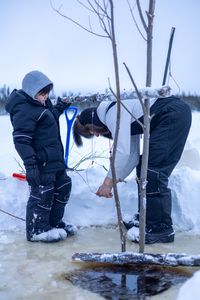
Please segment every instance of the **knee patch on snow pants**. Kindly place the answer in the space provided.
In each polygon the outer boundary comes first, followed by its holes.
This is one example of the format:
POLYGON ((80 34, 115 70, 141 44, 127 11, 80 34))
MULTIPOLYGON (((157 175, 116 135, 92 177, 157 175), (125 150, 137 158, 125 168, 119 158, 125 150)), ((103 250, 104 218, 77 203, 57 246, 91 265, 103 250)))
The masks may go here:
POLYGON ((70 177, 66 175, 63 179, 58 181, 55 186, 54 193, 54 200, 58 202, 67 204, 71 191, 72 184, 71 179, 70 177))
POLYGON ((64 213, 65 207, 69 199, 70 194, 72 185, 71 178, 64 173, 60 178, 56 181, 54 189, 54 197, 52 206, 50 214, 50 224, 52 227, 56 227, 62 220, 64 213))

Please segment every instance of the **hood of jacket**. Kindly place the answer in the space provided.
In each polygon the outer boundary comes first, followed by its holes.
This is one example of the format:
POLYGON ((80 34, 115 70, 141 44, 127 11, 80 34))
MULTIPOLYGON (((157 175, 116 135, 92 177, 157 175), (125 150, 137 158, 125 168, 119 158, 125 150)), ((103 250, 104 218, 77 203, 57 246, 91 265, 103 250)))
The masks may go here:
POLYGON ((30 102, 36 105, 41 106, 42 106, 42 104, 36 100, 35 100, 26 94, 23 90, 18 90, 16 89, 12 91, 12 92, 9 96, 7 102, 5 106, 6 111, 11 114, 13 114, 18 110, 21 105, 24 105, 30 102))
POLYGON ((37 93, 42 89, 48 85, 53 83, 46 75, 39 71, 35 70, 36 71, 32 71, 26 74, 22 81, 22 90, 32 98, 34 99, 37 93))

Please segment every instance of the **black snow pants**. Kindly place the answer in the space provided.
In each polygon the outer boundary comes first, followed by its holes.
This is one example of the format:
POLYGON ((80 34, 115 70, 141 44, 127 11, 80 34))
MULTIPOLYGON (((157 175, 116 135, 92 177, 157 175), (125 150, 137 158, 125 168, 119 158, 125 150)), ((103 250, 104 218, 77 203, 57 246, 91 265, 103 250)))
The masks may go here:
MULTIPOLYGON (((191 111, 188 105, 178 98, 174 97, 167 97, 169 98, 158 99, 151 108, 150 113, 154 116, 151 121, 150 131, 149 152, 149 159, 147 177, 147 196, 146 225, 147 229, 157 229, 164 224, 167 226, 172 226, 171 210, 172 208, 171 191, 168 186, 168 179, 176 165, 180 159, 191 125, 191 111)), ((138 125, 134 125, 134 121, 132 128, 132 134, 136 134, 138 125)), ((140 177, 141 160, 137 168, 137 176, 140 177)))
POLYGON ((68 201, 70 195, 72 183, 71 182, 71 178, 67 175, 65 170, 52 173, 40 173, 41 186, 31 186, 31 189, 29 199, 27 203, 26 214, 26 229, 27 239, 30 240, 33 235, 48 231, 53 227, 56 227, 62 220, 64 213, 65 207, 68 201))

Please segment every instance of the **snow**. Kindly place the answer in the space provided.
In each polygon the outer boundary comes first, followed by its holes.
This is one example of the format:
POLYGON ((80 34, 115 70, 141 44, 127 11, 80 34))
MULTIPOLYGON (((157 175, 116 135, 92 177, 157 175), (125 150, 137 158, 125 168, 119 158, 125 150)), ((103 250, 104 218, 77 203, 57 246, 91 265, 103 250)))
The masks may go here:
POLYGON ((199 285, 200 279, 200 271, 199 271, 195 273, 192 278, 191 278, 183 284, 183 285, 180 289, 179 293, 178 294, 177 300, 184 300, 199 299, 200 291, 200 283, 199 285))
POLYGON ((139 241, 139 228, 135 227, 132 227, 132 228, 128 230, 127 235, 127 239, 129 239, 131 241, 139 241))
MULTIPOLYGON (((65 212, 64 221, 75 224, 80 227, 99 226, 109 226, 117 223, 115 204, 113 199, 98 198, 95 194, 105 175, 109 165, 109 143, 107 139, 97 138, 93 140, 84 140, 84 147, 79 149, 75 147, 71 138, 69 162, 71 168, 82 160, 83 162, 78 166, 78 170, 67 172, 72 179, 72 193, 65 212)), ((190 236, 199 235, 200 229, 200 216, 199 218, 200 204, 199 198, 200 192, 200 138, 198 133, 198 129, 200 121, 200 113, 194 112, 193 117, 192 126, 184 152, 181 160, 172 174, 170 180, 170 186, 172 190, 173 204, 173 217, 175 230, 178 232, 189 232, 190 236)), ((20 165, 23 166, 21 161, 13 146, 12 135, 12 128, 10 123, 9 116, 0 116, 0 123, 1 148, 0 155, 0 209, 21 218, 25 218, 25 211, 29 190, 27 183, 16 179, 12 177, 12 172, 20 172, 20 165)), ((118 184, 123 216, 127 219, 132 217, 137 210, 137 188, 135 180, 135 173, 133 172, 124 182, 118 184)), ((7 230, 17 234, 22 232, 25 236, 25 223, 21 220, 14 218, 0 211, 0 244, 5 245, 14 243, 14 235, 11 242, 7 236, 7 230)), ((181 288, 178 299, 187 299, 184 286, 190 285, 190 298, 194 299, 198 298, 196 294, 199 289, 196 283, 199 279, 200 273, 197 272, 193 278, 191 279, 181 288), (191 295, 194 290, 194 298, 191 295)), ((62 132, 61 132, 63 143, 65 146, 66 136, 66 122, 63 115, 60 121, 62 132)), ((0 273, 3 267, 0 264, 0 273)))

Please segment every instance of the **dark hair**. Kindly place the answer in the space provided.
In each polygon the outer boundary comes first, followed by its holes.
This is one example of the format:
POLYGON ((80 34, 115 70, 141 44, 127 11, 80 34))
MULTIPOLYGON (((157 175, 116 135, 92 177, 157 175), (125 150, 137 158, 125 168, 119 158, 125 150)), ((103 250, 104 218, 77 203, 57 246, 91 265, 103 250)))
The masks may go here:
POLYGON ((90 138, 94 137, 94 134, 90 133, 94 131, 107 138, 112 139, 112 138, 111 134, 106 126, 102 124, 102 126, 97 126, 93 124, 89 124, 82 125, 80 121, 80 115, 78 115, 73 125, 73 137, 76 145, 79 147, 83 145, 82 138, 81 138, 82 136, 89 139, 90 138))
POLYGON ((38 94, 43 95, 47 94, 52 90, 53 86, 53 84, 50 84, 46 86, 39 91, 38 94))

